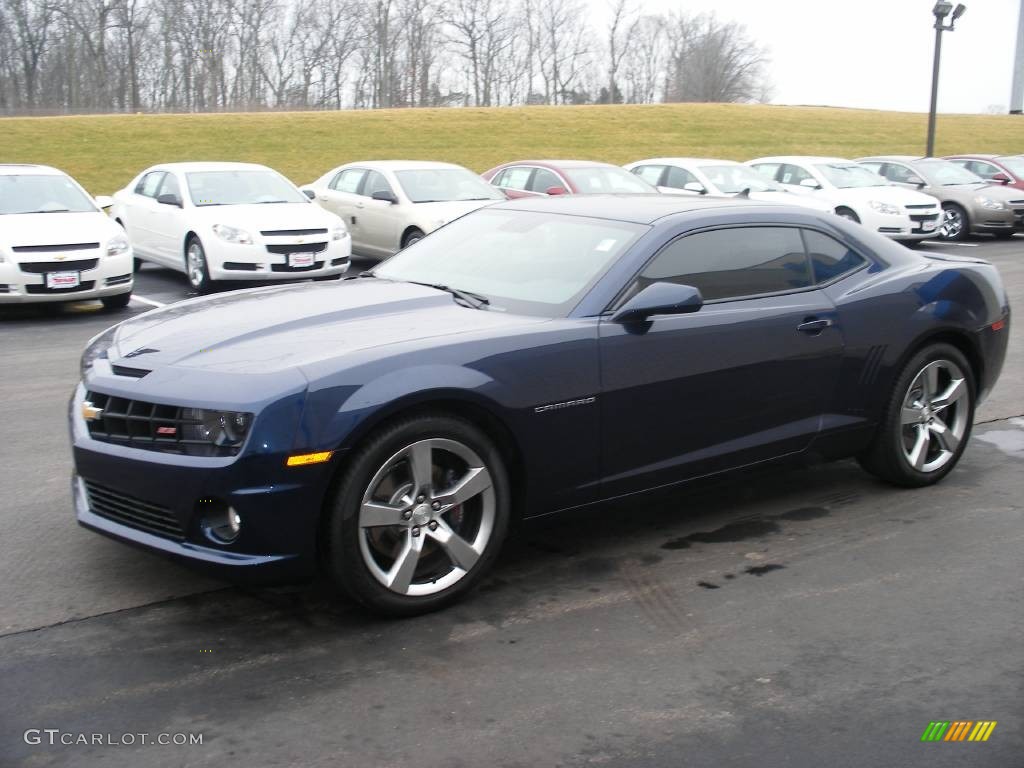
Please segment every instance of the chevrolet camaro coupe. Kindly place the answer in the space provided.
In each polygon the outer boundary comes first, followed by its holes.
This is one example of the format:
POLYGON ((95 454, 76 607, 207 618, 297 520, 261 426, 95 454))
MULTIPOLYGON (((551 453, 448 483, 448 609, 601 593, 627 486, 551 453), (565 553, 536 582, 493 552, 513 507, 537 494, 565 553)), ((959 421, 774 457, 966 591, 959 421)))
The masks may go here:
POLYGON ((129 319, 92 339, 85 350, 69 413, 74 455, 73 497, 78 520, 86 528, 251 582, 308 578, 320 562, 338 586, 379 613, 409 615, 439 608, 466 594, 487 573, 512 521, 599 503, 797 454, 857 458, 868 471, 900 486, 928 486, 950 473, 968 444, 974 410, 1001 373, 1011 312, 996 268, 979 259, 915 252, 833 214, 747 200, 642 196, 523 198, 483 208, 449 223, 371 271, 338 283, 273 286, 182 302, 129 319))

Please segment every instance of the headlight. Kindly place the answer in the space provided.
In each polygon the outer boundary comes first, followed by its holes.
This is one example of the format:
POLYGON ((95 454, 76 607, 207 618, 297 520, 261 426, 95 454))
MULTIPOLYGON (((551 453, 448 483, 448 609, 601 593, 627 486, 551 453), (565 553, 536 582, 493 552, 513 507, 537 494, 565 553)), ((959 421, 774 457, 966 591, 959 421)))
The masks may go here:
POLYGON ((887 215, 898 215, 902 213, 901 209, 897 206, 885 202, 872 200, 873 201, 869 201, 869 206, 874 210, 879 213, 887 215))
POLYGON ((226 225, 218 224, 214 224, 212 228, 215 234, 222 239, 228 242, 246 245, 254 243, 248 231, 226 225))
POLYGON ((336 240, 335 241, 343 239, 348 236, 347 228, 342 224, 338 224, 332 231, 332 240, 336 240))
POLYGON ((113 344, 118 326, 115 325, 92 338, 88 343, 80 359, 80 375, 84 379, 88 371, 92 369, 94 362, 98 359, 107 359, 108 351, 113 344))
POLYGON ((116 256, 126 254, 130 249, 130 244, 126 237, 122 235, 117 235, 108 242, 107 249, 107 256, 116 256))
POLYGON ((232 412, 193 408, 185 408, 182 413, 183 427, 182 439, 200 441, 216 447, 228 449, 238 447, 243 443, 252 422, 252 415, 248 413, 232 412))
POLYGON ((985 208, 992 210, 1002 210, 1007 206, 1001 201, 995 200, 986 196, 975 196, 975 202, 985 208))

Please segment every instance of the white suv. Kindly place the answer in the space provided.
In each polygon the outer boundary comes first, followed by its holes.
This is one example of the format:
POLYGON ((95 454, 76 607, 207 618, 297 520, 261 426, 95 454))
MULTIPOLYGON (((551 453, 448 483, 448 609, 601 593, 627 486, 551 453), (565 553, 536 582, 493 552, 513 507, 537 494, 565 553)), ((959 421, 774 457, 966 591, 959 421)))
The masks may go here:
POLYGON ((0 164, 0 304, 79 301, 99 298, 107 309, 123 308, 129 303, 133 285, 133 253, 123 230, 101 210, 113 202, 108 198, 94 199, 69 176, 54 168, 37 165, 0 164))
POLYGON ((851 160, 827 157, 789 156, 785 157, 768 157, 752 160, 746 163, 788 191, 810 196, 829 203, 837 214, 896 240, 916 241, 937 237, 942 211, 938 200, 928 195, 898 187, 869 169, 851 160))

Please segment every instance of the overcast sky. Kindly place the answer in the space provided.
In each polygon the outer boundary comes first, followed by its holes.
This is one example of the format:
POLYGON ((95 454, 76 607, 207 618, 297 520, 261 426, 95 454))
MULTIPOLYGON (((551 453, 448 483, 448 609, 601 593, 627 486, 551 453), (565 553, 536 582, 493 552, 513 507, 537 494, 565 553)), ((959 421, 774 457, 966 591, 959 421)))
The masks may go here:
MULTIPOLYGON (((753 37, 770 48, 774 101, 781 104, 815 104, 911 111, 928 111, 933 46, 932 9, 935 0, 860 0, 851 3, 838 0, 636 0, 637 6, 650 14, 676 8, 689 11, 715 11, 719 17, 744 23, 753 37)), ((991 104, 1008 108, 1020 0, 966 0, 967 10, 953 33, 944 33, 938 110, 946 112, 984 112, 991 104)), ((610 0, 589 0, 597 11, 606 9, 610 0)))

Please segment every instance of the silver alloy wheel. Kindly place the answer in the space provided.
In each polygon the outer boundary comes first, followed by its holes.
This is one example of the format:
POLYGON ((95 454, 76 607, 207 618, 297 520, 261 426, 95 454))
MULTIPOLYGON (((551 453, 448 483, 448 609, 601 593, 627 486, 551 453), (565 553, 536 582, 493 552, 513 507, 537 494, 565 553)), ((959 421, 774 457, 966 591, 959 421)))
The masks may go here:
POLYGON ((191 285, 195 288, 201 288, 205 279, 205 255, 201 245, 198 241, 194 240, 189 245, 187 249, 187 264, 188 278, 191 285))
POLYGON ((957 208, 946 208, 944 211, 943 223, 939 231, 941 238, 950 240, 958 238, 963 233, 964 227, 964 218, 962 213, 957 208))
POLYGON ((363 496, 358 517, 360 550, 366 567, 378 582, 393 592, 413 597, 431 595, 447 589, 465 577, 483 554, 490 540, 495 521, 496 499, 490 472, 478 455, 464 443, 442 438, 432 438, 412 443, 394 454, 373 476, 363 496))
POLYGON ((965 375, 958 365, 949 360, 941 359, 930 362, 921 369, 912 381, 902 403, 900 440, 904 456, 911 467, 920 472, 929 473, 942 469, 954 456, 966 431, 969 414, 969 391, 965 375))

